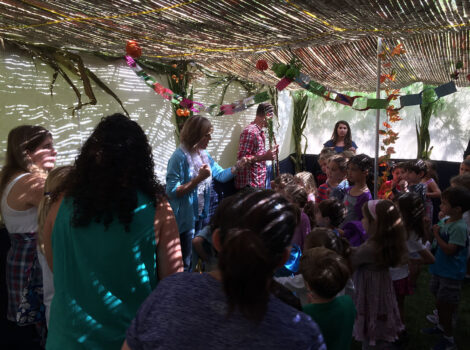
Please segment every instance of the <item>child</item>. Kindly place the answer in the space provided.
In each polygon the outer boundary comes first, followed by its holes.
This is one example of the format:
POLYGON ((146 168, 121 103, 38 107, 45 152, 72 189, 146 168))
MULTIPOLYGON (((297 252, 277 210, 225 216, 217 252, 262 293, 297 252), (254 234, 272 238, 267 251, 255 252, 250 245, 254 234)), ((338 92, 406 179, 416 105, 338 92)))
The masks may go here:
POLYGON ((462 175, 466 173, 470 173, 470 159, 465 159, 461 164, 459 170, 459 175, 462 175))
POLYGON ((43 302, 45 306, 46 318, 46 323, 49 327, 50 308, 52 299, 54 295, 53 275, 46 261, 44 246, 44 239, 43 235, 46 218, 52 205, 58 198, 63 189, 63 183, 71 168, 70 166, 62 166, 54 169, 49 173, 45 183, 44 190, 45 193, 38 206, 38 258, 41 266, 43 279, 43 302))
POLYGON ((348 160, 350 159, 356 155, 355 151, 347 150, 344 151, 339 154, 348 160))
POLYGON ((392 180, 389 180, 383 183, 378 192, 378 199, 389 199, 393 200, 397 191, 399 192, 404 191, 400 184, 403 180, 404 166, 404 162, 399 163, 393 163, 390 168, 390 172, 392 175, 392 180))
POLYGON ((437 249, 435 256, 435 263, 430 266, 431 278, 430 286, 431 292, 435 295, 439 321, 440 324, 435 327, 421 330, 426 334, 443 334, 443 337, 438 343, 434 349, 446 349, 455 347, 453 335, 452 315, 457 309, 460 299, 461 284, 465 276, 468 244, 467 226, 465 222, 462 218, 462 214, 466 211, 470 209, 470 192, 466 189, 462 187, 451 187, 442 192, 440 209, 444 215, 449 216, 433 227, 433 232, 437 249))
POLYGON ((306 250, 301 259, 300 266, 300 271, 305 281, 305 285, 309 291, 309 304, 303 307, 303 311, 311 317, 318 325, 323 335, 324 340, 329 350, 339 350, 351 348, 352 332, 356 311, 351 297, 347 295, 336 296, 344 287, 349 279, 350 271, 345 260, 335 252, 323 247, 318 247, 306 250))
MULTIPOLYGON (((329 229, 325 228, 314 228, 307 237, 303 248, 306 251, 312 248, 319 247, 324 247, 334 251, 340 255, 346 262, 349 268, 350 266, 350 259, 351 249, 349 243, 346 239, 339 237, 329 229)), ((305 284, 304 279, 301 274, 287 277, 276 277, 275 280, 296 294, 300 300, 301 304, 304 305, 308 304, 308 291, 305 284)), ((351 279, 350 278, 343 290, 338 292, 338 295, 353 295, 354 289, 351 279)))
POLYGON ((352 255, 352 265, 356 270, 353 276, 354 285, 357 290, 353 297, 357 310, 357 314, 353 334, 356 340, 363 342, 363 348, 374 346, 379 342, 394 342, 403 328, 394 292, 393 285, 388 268, 400 265, 405 261, 407 252, 406 247, 406 233, 398 210, 390 200, 373 200, 364 204, 362 223, 369 236, 368 240, 354 251, 352 255))
POLYGON ((317 193, 317 189, 314 177, 311 172, 306 171, 297 173, 294 177, 296 181, 297 180, 301 186, 303 186, 307 192, 308 196, 308 200, 305 206, 303 211, 309 218, 310 222, 310 226, 312 227, 316 226, 315 219, 315 196, 317 193))
POLYGON ((336 154, 335 151, 329 148, 323 148, 320 153, 318 159, 318 163, 320 167, 321 171, 316 174, 316 181, 318 186, 319 186, 325 182, 327 178, 326 172, 327 162, 330 157, 336 154))
POLYGON ((414 192, 418 194, 423 201, 424 205, 426 198, 426 186, 421 182, 427 172, 427 165, 423 160, 419 159, 417 160, 413 160, 405 163, 405 172, 403 176, 407 183, 405 190, 407 192, 414 192))
POLYGON ((342 200, 344 198, 344 194, 345 190, 349 185, 346 179, 347 169, 347 159, 339 155, 333 155, 328 159, 326 168, 327 176, 326 182, 319 186, 318 190, 318 194, 316 198, 317 203, 332 197, 342 200))
POLYGON ((308 196, 308 201, 313 202, 315 201, 315 196, 317 192, 317 188, 314 177, 312 173, 307 171, 297 173, 294 177, 299 180, 300 180, 300 184, 304 187, 307 192, 308 196))
POLYGON ((393 268, 390 268, 390 275, 392 279, 402 322, 404 323, 404 306, 405 296, 413 294, 413 290, 416 282, 421 264, 430 264, 434 263, 434 257, 429 250, 424 247, 422 241, 425 237, 425 230, 424 226, 425 210, 420 197, 415 193, 409 192, 403 194, 399 197, 397 202, 406 231, 408 256, 409 260, 408 264, 393 268))
MULTIPOLYGON (((466 174, 456 176, 452 178, 450 182, 452 187, 456 187, 460 186, 465 188, 470 191, 470 173, 466 173, 466 174)), ((470 236, 470 210, 465 211, 462 216, 467 225, 467 230, 470 236)), ((470 279, 470 244, 469 247, 467 262, 467 273, 465 277, 466 279, 470 279)))
POLYGON ((328 199, 319 203, 319 204, 315 213, 315 219, 317 226, 330 228, 337 236, 344 234, 343 230, 339 229, 339 227, 342 223, 345 217, 346 211, 344 205, 336 199, 328 199))
POLYGON ((343 202, 346 209, 346 214, 342 228, 344 231, 344 236, 348 239, 352 246, 357 246, 363 243, 366 238, 364 229, 362 226, 361 221, 363 216, 361 207, 372 198, 367 182, 372 168, 372 162, 371 158, 364 154, 359 154, 352 158, 351 159, 348 164, 348 178, 349 182, 353 183, 353 186, 347 189, 343 202))
POLYGON ((306 190, 301 186, 297 184, 290 184, 285 187, 282 192, 290 202, 296 205, 301 211, 300 220, 297 226, 292 239, 292 246, 297 245, 302 252, 305 240, 305 239, 310 232, 311 231, 310 220, 307 214, 303 210, 307 202, 307 198, 308 198, 306 190))
POLYGON ((294 183, 294 177, 292 174, 288 173, 282 173, 272 181, 271 182, 271 188, 275 191, 279 192, 282 191, 285 186, 289 184, 294 183))
POLYGON ((433 205, 432 198, 440 198, 441 192, 437 183, 438 181, 438 177, 436 169, 434 163, 428 160, 425 161, 427 167, 427 171, 421 182, 426 186, 426 196, 425 203, 426 215, 432 225, 433 219, 433 205))

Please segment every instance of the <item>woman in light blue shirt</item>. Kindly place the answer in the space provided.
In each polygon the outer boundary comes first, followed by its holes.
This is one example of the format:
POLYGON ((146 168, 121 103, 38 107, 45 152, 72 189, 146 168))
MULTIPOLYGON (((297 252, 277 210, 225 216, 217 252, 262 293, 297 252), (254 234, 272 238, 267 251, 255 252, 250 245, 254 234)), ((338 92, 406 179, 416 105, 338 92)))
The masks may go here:
POLYGON ((185 271, 191 271, 192 241, 196 230, 201 228, 202 220, 208 215, 210 200, 210 185, 213 178, 220 182, 227 182, 233 178, 238 168, 244 164, 245 160, 238 161, 236 166, 224 169, 215 162, 206 150, 208 144, 211 139, 213 128, 208 118, 196 115, 189 118, 185 123, 180 134, 180 145, 171 156, 168 163, 166 179, 166 192, 177 221, 180 237, 185 271))

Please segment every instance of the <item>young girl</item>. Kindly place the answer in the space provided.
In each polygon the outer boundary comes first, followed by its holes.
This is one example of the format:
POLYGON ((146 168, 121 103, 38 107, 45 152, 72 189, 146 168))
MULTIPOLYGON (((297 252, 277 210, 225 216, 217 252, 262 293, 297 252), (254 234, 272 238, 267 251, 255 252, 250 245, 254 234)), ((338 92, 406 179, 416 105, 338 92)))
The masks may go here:
POLYGON ((38 209, 38 255, 42 270, 43 282, 43 301, 45 308, 46 323, 49 327, 50 304, 54 295, 53 276, 52 272, 46 262, 44 246, 44 225, 51 206, 58 198, 63 186, 64 181, 71 168, 70 166, 64 166, 53 169, 49 174, 46 180, 44 188, 44 195, 39 204, 38 209))
POLYGON ((315 196, 317 192, 317 188, 316 183, 314 177, 312 173, 307 171, 296 173, 294 177, 299 180, 299 181, 303 187, 304 187, 307 192, 308 196, 308 201, 310 202, 314 202, 315 200, 315 196))
POLYGON ((390 200, 373 200, 364 204, 362 209, 363 213, 362 223, 369 236, 368 240, 354 251, 352 255, 352 266, 355 270, 353 277, 354 284, 356 291, 353 298, 357 309, 357 317, 355 322, 353 334, 356 340, 363 342, 363 349, 369 346, 374 346, 379 342, 392 342, 398 339, 398 335, 403 328, 394 292, 393 285, 388 268, 400 265, 405 261, 407 252, 406 245, 406 232, 398 210, 390 200))
POLYGON ((438 177, 434 162, 427 160, 425 162, 427 166, 427 171, 425 175, 421 181, 426 187, 426 197, 425 202, 426 216, 430 221, 431 225, 433 221, 433 205, 432 198, 440 198, 441 192, 437 183, 438 181, 438 177))
POLYGON ((327 179, 325 183, 319 186, 318 190, 318 194, 316 198, 317 203, 332 197, 342 200, 344 197, 344 193, 346 189, 349 185, 346 179, 347 171, 347 159, 339 155, 334 155, 328 159, 327 164, 326 173, 327 171, 327 179))
POLYGON ((292 239, 292 246, 297 245, 302 252, 305 240, 311 229, 310 220, 308 216, 304 211, 304 208, 307 203, 307 193, 305 189, 301 186, 297 184, 290 184, 285 187, 282 192, 287 199, 288 199, 299 208, 301 212, 300 216, 300 220, 297 226, 292 239))
MULTIPOLYGON (((350 261, 351 249, 349 243, 346 239, 339 237, 331 230, 327 228, 314 228, 307 237, 305 242, 304 249, 306 251, 312 248, 319 247, 324 247, 336 252, 346 261, 349 268, 351 267, 350 261)), ((297 295, 302 305, 308 304, 308 292, 302 274, 286 277, 275 277, 275 280, 283 285, 297 295)), ((349 280, 345 287, 338 295, 353 295, 354 287, 351 280, 349 280)))
POLYGON ((348 170, 347 170, 349 182, 353 183, 353 186, 347 189, 343 202, 346 209, 346 216, 344 220, 342 228, 345 236, 348 239, 352 246, 357 246, 364 242, 366 238, 366 233, 361 224, 362 216, 363 218, 362 210, 363 204, 372 199, 371 193, 368 186, 368 179, 372 166, 372 162, 371 158, 364 154, 360 154, 350 159, 348 166, 348 170))
POLYGON ((294 177, 292 174, 288 173, 283 173, 270 182, 271 185, 271 189, 278 192, 284 189, 284 187, 290 184, 294 183, 294 177))
POLYGON ((317 226, 330 228, 337 236, 343 235, 344 231, 339 228, 343 221, 346 213, 344 205, 336 199, 327 199, 327 200, 320 202, 315 213, 315 218, 317 226))
POLYGON ((433 263, 435 259, 431 252, 424 247, 422 240, 425 239, 425 212, 423 204, 420 198, 416 193, 409 192, 402 195, 398 198, 398 205, 406 231, 408 256, 409 260, 408 264, 403 265, 395 268, 390 268, 390 274, 393 282, 401 318, 404 323, 404 304, 405 296, 412 294, 420 269, 421 265, 433 263))
POLYGON ((297 181, 304 187, 307 192, 308 196, 308 200, 305 206, 303 211, 308 217, 310 221, 310 226, 312 227, 316 226, 315 219, 315 197, 317 193, 317 189, 315 181, 313 174, 307 171, 303 171, 298 173, 294 176, 297 181))

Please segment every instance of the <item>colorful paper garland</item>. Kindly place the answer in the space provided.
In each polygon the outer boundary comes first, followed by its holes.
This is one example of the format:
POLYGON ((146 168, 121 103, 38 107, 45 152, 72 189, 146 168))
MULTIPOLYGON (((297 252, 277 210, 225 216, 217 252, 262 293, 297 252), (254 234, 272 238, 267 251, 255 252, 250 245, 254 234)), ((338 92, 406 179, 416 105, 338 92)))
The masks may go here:
POLYGON ((214 104, 206 107, 201 103, 188 99, 175 93, 171 90, 158 83, 155 79, 147 74, 137 63, 132 57, 126 55, 125 58, 128 65, 145 83, 148 86, 165 99, 174 104, 180 105, 182 108, 186 108, 195 113, 207 113, 214 116, 229 115, 240 112, 256 104, 270 100, 269 92, 265 91, 230 104, 220 105, 214 104))
MULTIPOLYGON (((400 107, 393 110, 399 110, 406 106, 419 105, 423 102, 421 96, 426 89, 417 94, 413 94, 401 96, 391 94, 387 99, 372 99, 362 96, 350 96, 339 93, 335 91, 329 90, 324 86, 312 80, 308 76, 301 72, 294 80, 298 85, 310 92, 326 99, 344 105, 349 106, 353 109, 359 111, 363 111, 371 109, 386 109, 392 99, 400 97, 400 107), (356 108, 352 106, 357 98, 363 98, 367 99, 366 106, 365 108, 356 108), (333 99, 331 96, 332 93, 336 95, 333 99)), ((453 93, 457 91, 456 86, 454 81, 449 81, 451 82, 439 86, 434 89, 438 99, 453 93)))

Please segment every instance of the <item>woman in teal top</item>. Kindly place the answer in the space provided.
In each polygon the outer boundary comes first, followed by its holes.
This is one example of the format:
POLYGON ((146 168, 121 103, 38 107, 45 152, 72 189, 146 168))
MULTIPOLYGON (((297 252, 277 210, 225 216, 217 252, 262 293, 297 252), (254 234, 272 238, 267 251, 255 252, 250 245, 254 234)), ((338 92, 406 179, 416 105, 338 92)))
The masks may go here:
POLYGON ((51 208, 44 227, 46 257, 54 275, 55 294, 52 301, 49 331, 46 349, 119 349, 124 339, 124 334, 140 305, 156 286, 159 279, 183 270, 177 226, 169 204, 164 198, 164 187, 156 180, 151 150, 145 135, 139 125, 123 115, 115 114, 102 120, 84 145, 74 167, 65 181, 63 196, 51 208))
POLYGON ((246 159, 239 160, 236 166, 224 169, 215 162, 206 150, 213 130, 211 123, 207 118, 196 115, 186 120, 180 135, 181 144, 172 155, 168 163, 166 179, 166 191, 176 218, 180 235, 184 265, 185 270, 191 270, 192 240, 195 235, 195 230, 208 215, 210 201, 210 185, 213 178, 221 182, 226 182, 232 179, 238 169, 246 164, 246 159))

